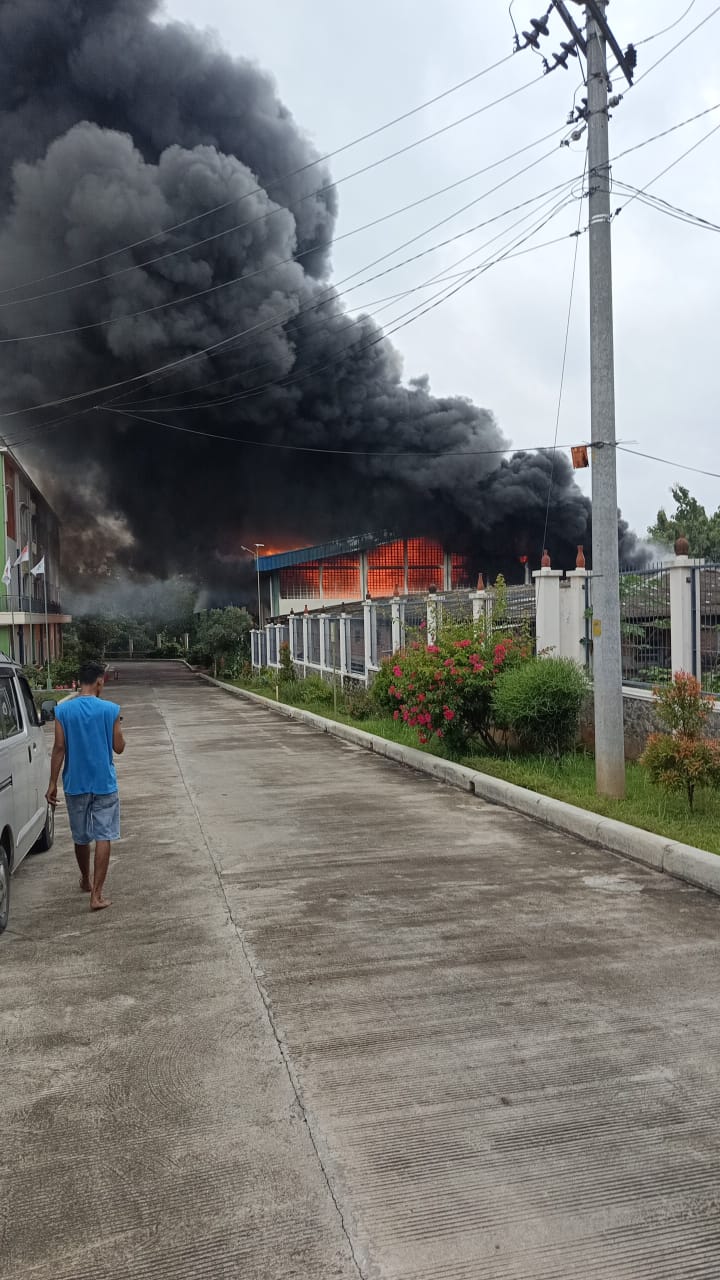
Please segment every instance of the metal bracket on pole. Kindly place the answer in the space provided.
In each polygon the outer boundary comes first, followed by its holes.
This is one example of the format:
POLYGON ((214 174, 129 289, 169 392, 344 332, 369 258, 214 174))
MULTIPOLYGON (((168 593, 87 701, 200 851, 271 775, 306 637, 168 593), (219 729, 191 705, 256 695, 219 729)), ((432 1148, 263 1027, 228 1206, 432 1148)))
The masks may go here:
POLYGON ((607 22, 604 12, 596 0, 584 0, 587 6, 606 41, 610 46, 621 69, 629 85, 633 85, 633 70, 607 22))

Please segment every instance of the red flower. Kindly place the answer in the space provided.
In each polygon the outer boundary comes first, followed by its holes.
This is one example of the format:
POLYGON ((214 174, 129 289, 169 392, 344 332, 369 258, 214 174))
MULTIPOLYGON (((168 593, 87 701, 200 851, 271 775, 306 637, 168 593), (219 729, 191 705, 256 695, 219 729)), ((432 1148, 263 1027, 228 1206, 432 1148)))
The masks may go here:
POLYGON ((393 675, 396 677, 401 678, 403 674, 402 668, 398 665, 395 665, 393 669, 393 675))
POLYGON ((455 712, 450 709, 449 707, 445 707, 443 713, 444 719, 448 722, 453 720, 455 716, 455 712))
POLYGON ((466 648, 470 646, 471 641, 468 639, 462 639, 454 642, 454 647, 459 648, 466 648))
POLYGON ((421 744, 425 744, 428 740, 425 734, 420 734, 419 736, 419 740, 421 744))
POLYGON ((422 692, 418 694, 418 699, 421 703, 422 702, 426 700, 426 695, 422 692))
POLYGON ((393 713, 393 717, 395 721, 399 718, 400 714, 399 710, 396 709, 393 713))
POLYGON ((437 645, 427 645, 427 652, 434 654, 439 654, 440 651, 437 645))
POLYGON ((444 736, 443 730, 439 729, 436 732, 436 734, 437 738, 442 739, 444 736))

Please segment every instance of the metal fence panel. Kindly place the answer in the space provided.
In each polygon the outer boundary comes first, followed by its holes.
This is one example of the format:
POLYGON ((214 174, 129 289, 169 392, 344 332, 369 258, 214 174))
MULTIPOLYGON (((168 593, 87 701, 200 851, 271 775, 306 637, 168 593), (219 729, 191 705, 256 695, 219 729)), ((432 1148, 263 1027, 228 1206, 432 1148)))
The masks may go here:
POLYGON ((672 676, 671 651, 670 578, 667 568, 661 565, 645 570, 620 573, 621 632, 622 672, 624 682, 651 685, 669 681, 672 676))
POLYGON ((316 666, 320 666, 320 631, 321 619, 318 617, 310 617, 308 621, 308 655, 306 661, 311 664, 316 666))
POLYGON ((273 666, 277 664, 277 633, 276 629, 273 625, 267 632, 267 666, 273 666))
POLYGON ((354 616, 349 619, 349 668, 351 673, 365 675, 365 641, 364 618, 354 616))
POLYGON ((378 665, 386 658, 391 656, 393 652, 392 633, 392 610, 389 604, 383 603, 377 605, 376 614, 376 655, 378 665))
POLYGON ((304 633, 302 617, 292 617, 291 622, 293 630, 293 648, 295 661, 304 662, 304 633))
POLYGON ((693 613, 695 624, 695 672, 703 688, 707 692, 720 695, 720 564, 711 564, 693 569, 693 613))

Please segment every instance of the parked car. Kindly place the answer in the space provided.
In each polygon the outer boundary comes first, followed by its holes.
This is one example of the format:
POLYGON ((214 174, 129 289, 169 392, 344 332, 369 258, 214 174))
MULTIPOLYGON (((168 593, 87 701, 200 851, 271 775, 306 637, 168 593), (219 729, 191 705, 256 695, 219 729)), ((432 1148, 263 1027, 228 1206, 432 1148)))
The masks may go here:
POLYGON ((54 810, 47 805, 45 797, 49 783, 50 763, 47 744, 42 728, 46 713, 39 714, 28 682, 17 665, 0 655, 0 935, 8 924, 10 905, 10 878, 28 852, 50 850, 54 837, 54 810))

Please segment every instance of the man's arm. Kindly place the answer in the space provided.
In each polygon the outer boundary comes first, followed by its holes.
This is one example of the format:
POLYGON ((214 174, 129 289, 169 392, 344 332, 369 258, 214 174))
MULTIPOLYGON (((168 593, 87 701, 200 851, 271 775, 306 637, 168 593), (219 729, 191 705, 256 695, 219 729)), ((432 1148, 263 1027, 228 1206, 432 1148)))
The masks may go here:
POLYGON ((113 750, 115 754, 123 754, 125 747, 125 742, 122 730, 122 717, 119 713, 113 725, 113 750))
POLYGON ((57 803, 57 797, 58 779, 64 763, 66 752, 65 736, 62 725, 56 718, 54 725, 54 740, 51 758, 50 784, 46 794, 46 801, 54 808, 57 803))

